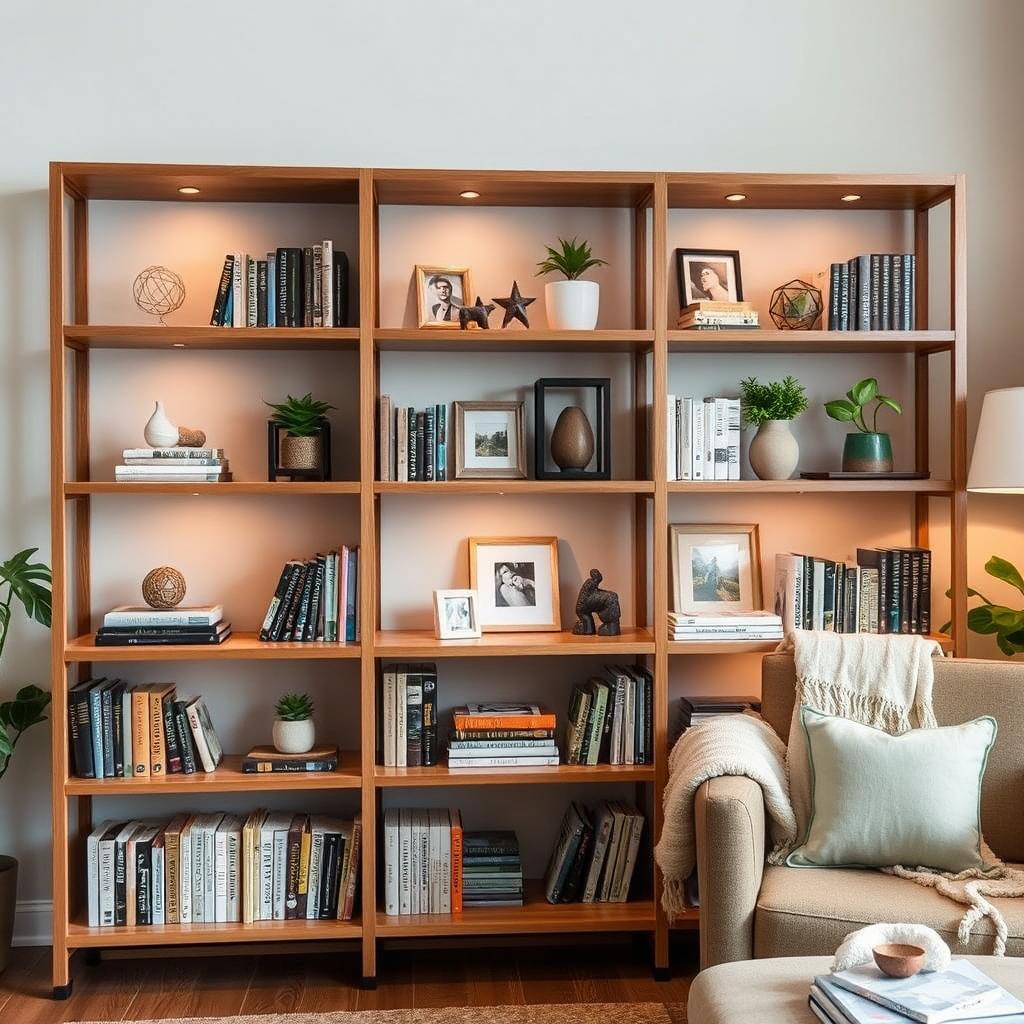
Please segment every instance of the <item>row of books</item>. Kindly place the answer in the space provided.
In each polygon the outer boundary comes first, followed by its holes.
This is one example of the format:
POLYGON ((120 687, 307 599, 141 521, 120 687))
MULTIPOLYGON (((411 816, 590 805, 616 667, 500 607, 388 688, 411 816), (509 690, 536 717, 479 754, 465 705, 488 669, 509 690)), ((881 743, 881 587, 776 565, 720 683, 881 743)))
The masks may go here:
POLYGON ((390 808, 384 811, 384 882, 385 912, 388 916, 459 913, 463 907, 463 845, 466 838, 476 843, 473 833, 463 834, 460 812, 456 809, 390 808))
POLYGON ((259 641, 328 642, 357 642, 360 630, 358 592, 359 548, 343 546, 338 550, 322 553, 306 560, 291 560, 285 564, 259 630, 259 641))
POLYGON ((697 615, 684 612, 668 612, 669 640, 692 642, 717 642, 733 640, 765 641, 782 640, 784 635, 782 619, 780 615, 765 611, 754 611, 745 613, 701 614, 697 615))
POLYGON ((115 466, 115 480, 130 482, 228 482, 232 480, 229 462, 225 456, 223 448, 201 447, 125 448, 122 453, 122 462, 115 466))
POLYGON ((555 737, 557 722, 556 715, 549 709, 537 704, 509 702, 468 703, 452 710, 452 726, 448 747, 448 768, 453 769, 505 768, 525 768, 557 766, 561 760, 555 737))
POLYGON ((669 394, 667 402, 667 472, 669 480, 740 480, 740 398, 707 397, 700 399, 669 394))
POLYGON ((434 663, 417 664, 393 664, 386 666, 382 674, 381 755, 385 767, 409 767, 432 766, 438 763, 437 671, 434 663))
POLYGON ((223 607, 219 605, 200 606, 179 606, 167 609, 160 609, 147 606, 119 606, 105 613, 102 624, 95 636, 95 644, 99 647, 132 646, 219 645, 231 636, 231 624, 224 619, 223 607))
POLYGON ((245 817, 225 813, 180 814, 169 820, 106 821, 91 831, 86 844, 87 919, 91 927, 218 923, 303 919, 351 920, 356 896, 361 840, 360 816, 351 821, 301 813, 256 811, 245 817))
POLYGON ((545 880, 545 898, 552 904, 574 902, 623 902, 627 901, 637 859, 645 818, 635 807, 618 801, 606 801, 589 810, 575 800, 568 808, 562 822, 558 841, 550 859, 545 880))
POLYGON ((213 772, 222 759, 223 751, 203 697, 177 697, 174 683, 129 685, 125 680, 100 678, 82 681, 69 690, 68 709, 71 762, 75 776, 86 779, 159 777, 169 774, 192 774, 198 771, 213 772))
POLYGON ((379 403, 378 445, 379 474, 382 481, 447 481, 447 440, 448 404, 437 404, 420 411, 410 407, 395 407, 390 395, 381 395, 379 403))
POLYGON ((830 270, 828 328, 832 330, 913 330, 915 325, 916 258, 914 253, 899 254, 873 254, 857 256, 844 263, 831 263, 830 270))
POLYGON ((856 564, 798 554, 781 554, 776 555, 775 600, 776 612, 782 616, 785 632, 795 629, 821 630, 848 633, 882 633, 927 634, 931 633, 931 551, 925 548, 910 547, 889 549, 857 548, 856 564))
POLYGON ((752 303, 745 301, 702 300, 688 305, 681 310, 676 323, 677 330, 712 330, 759 329, 759 316, 752 303))
POLYGON ((565 739, 565 760, 569 765, 596 765, 601 762, 616 765, 653 764, 653 677, 646 668, 634 666, 605 666, 603 677, 596 676, 574 687, 570 698, 565 739))
POLYGON ((524 901, 524 885, 520 850, 517 836, 512 830, 472 832, 465 834, 463 844, 462 873, 462 903, 464 907, 522 906, 524 901))
POLYGON ((211 326, 241 327, 345 327, 348 322, 349 288, 349 267, 346 252, 335 251, 332 239, 304 247, 280 247, 260 259, 241 252, 226 254, 215 297, 210 322, 211 326))

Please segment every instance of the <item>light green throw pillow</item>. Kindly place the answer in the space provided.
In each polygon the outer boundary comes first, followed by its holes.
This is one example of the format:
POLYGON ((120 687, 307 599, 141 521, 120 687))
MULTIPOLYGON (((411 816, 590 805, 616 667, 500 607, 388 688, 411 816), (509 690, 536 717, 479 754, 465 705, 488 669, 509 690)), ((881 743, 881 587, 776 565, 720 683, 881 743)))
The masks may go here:
POLYGON ((786 864, 796 867, 854 866, 873 867, 900 865, 956 872, 982 866, 980 810, 982 778, 997 729, 995 719, 985 716, 957 726, 911 730, 898 736, 847 719, 830 716, 803 705, 800 717, 807 740, 811 779, 811 818, 803 845, 788 856, 786 864))

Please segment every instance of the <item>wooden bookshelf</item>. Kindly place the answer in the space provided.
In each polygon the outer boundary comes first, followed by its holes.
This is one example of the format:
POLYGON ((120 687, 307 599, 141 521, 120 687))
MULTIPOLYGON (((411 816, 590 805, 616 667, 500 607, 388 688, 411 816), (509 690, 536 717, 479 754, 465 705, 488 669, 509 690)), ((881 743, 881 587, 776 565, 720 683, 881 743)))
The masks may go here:
POLYGON ((363 978, 376 975, 378 939, 635 931, 653 937, 653 965, 667 969, 669 931, 700 927, 696 908, 669 922, 660 904, 660 882, 650 850, 662 827, 662 799, 668 776, 669 659, 695 655, 763 655, 776 644, 738 641, 691 643, 668 640, 669 505, 697 496, 817 495, 870 502, 873 495, 904 498, 907 544, 928 545, 930 516, 941 514, 953 597, 951 654, 964 651, 966 638, 966 280, 964 178, 952 175, 805 175, 632 172, 485 171, 55 163, 50 168, 51 495, 54 609, 52 634, 53 980, 55 994, 70 991, 72 953, 77 949, 346 940, 358 948, 363 978), (92 638, 100 608, 91 604, 90 523, 125 498, 178 496, 215 500, 216 496, 341 497, 359 502, 361 644, 264 644, 242 628, 220 647, 97 648, 92 638), (190 793, 251 795, 339 790, 358 799, 364 827, 361 878, 362 917, 352 922, 294 921, 126 928, 90 928, 83 923, 82 850, 98 801, 108 796, 172 797, 176 811, 190 793), (358 357, 358 432, 334 439, 358 466, 358 479, 332 482, 128 483, 90 479, 90 357, 103 349, 169 353, 188 361, 192 349, 259 361, 266 352, 355 353, 358 357), (550 501, 599 497, 610 515, 629 517, 634 541, 631 605, 637 612, 618 637, 579 637, 567 632, 488 634, 474 641, 439 641, 428 630, 381 628, 381 510, 424 509, 432 496, 550 501), (358 288, 351 295, 359 326, 342 328, 243 328, 91 322, 88 309, 90 205, 109 201, 343 204, 356 208, 358 288), (212 773, 154 779, 82 780, 70 775, 67 723, 67 687, 99 666, 123 662, 349 661, 359 663, 359 689, 345 703, 359 715, 360 749, 344 753, 339 771, 322 775, 247 776, 235 754, 212 773), (633 445, 623 477, 607 481, 463 480, 436 484, 379 482, 376 477, 376 414, 381 362, 414 353, 507 353, 522 361, 524 381, 531 378, 530 358, 551 354, 609 354, 629 361, 633 445), (630 903, 548 906, 538 882, 529 883, 525 907, 469 909, 458 915, 389 918, 376 908, 380 876, 378 832, 386 791, 439 789, 454 804, 456 788, 527 786, 588 785, 588 792, 630 783, 649 819, 630 903), (903 357, 913 369, 915 468, 930 477, 912 481, 667 481, 665 467, 669 362, 693 353, 737 358, 737 379, 746 357, 814 355, 903 357), (555 331, 543 327, 456 331, 426 330, 379 321, 382 248, 377 234, 382 207, 420 205, 466 209, 460 191, 479 191, 476 207, 547 207, 553 212, 593 207, 624 211, 630 225, 629 257, 615 271, 629 276, 631 300, 624 323, 592 331, 555 331), (645 663, 654 674, 654 765, 516 769, 383 768, 376 763, 377 690, 382 661, 464 658, 598 658, 645 663), (917 325, 914 332, 744 331, 676 331, 668 297, 675 284, 668 229, 671 209, 735 210, 725 194, 744 192, 746 209, 841 211, 888 210, 910 213, 918 265, 917 325), (931 330, 928 323, 928 213, 943 203, 951 221, 950 330, 931 330), (929 408, 941 411, 952 455, 949 469, 930 475, 929 408), (949 389, 929 394, 931 366, 949 371, 949 389), (176 190, 194 185, 201 193, 185 198, 176 190), (863 197, 855 204, 840 201, 849 192, 863 197))

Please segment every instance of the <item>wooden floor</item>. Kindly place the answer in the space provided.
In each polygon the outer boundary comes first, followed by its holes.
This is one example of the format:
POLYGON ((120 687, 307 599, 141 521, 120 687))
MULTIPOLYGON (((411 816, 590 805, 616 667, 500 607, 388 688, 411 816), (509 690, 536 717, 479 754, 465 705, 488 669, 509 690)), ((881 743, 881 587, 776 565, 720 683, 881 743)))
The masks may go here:
POLYGON ((395 949, 382 951, 376 991, 359 988, 357 954, 333 953, 217 957, 206 956, 148 959, 106 959, 96 964, 75 963, 73 996, 61 1003, 51 1000, 49 948, 16 948, 12 965, 0 977, 0 1021, 16 1024, 56 1024, 68 1021, 127 1021, 169 1018, 414 1007, 582 1002, 652 1002, 681 1005, 672 1016, 684 1021, 682 1010, 698 960, 694 937, 681 935, 673 949, 673 978, 665 983, 653 980, 647 948, 630 940, 594 944, 512 948, 395 949))

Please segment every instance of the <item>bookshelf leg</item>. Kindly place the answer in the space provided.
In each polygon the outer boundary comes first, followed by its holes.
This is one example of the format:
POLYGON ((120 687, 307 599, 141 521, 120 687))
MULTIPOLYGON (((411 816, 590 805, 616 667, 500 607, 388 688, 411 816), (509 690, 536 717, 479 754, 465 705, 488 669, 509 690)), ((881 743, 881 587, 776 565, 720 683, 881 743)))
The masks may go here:
POLYGON ((66 984, 60 985, 54 985, 52 991, 52 998, 56 1001, 61 1001, 69 999, 72 993, 73 984, 73 980, 68 980, 66 984))
POLYGON ((59 941, 59 937, 55 934, 52 955, 52 999, 57 1000, 64 1000, 70 997, 72 989, 73 980, 71 974, 71 955, 67 948, 59 941))

